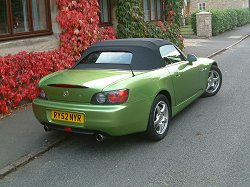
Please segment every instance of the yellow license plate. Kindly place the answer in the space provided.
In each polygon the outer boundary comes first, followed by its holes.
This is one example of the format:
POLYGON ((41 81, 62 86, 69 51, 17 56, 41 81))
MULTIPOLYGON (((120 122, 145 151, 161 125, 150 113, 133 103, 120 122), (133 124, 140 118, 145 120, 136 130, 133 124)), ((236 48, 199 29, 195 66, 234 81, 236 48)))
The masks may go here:
POLYGON ((81 123, 83 124, 84 122, 84 114, 74 113, 68 112, 56 111, 52 111, 51 114, 52 118, 51 116, 52 120, 57 120, 70 122, 81 123))

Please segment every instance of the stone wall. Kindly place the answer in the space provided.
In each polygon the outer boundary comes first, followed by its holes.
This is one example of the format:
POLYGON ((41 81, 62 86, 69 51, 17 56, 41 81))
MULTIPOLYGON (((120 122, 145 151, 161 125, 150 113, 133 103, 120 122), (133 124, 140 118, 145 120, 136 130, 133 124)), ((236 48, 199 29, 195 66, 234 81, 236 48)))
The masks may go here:
POLYGON ((197 11, 198 11, 198 3, 202 3, 205 2, 206 4, 206 10, 215 9, 222 9, 239 8, 249 8, 249 0, 191 0, 190 3, 190 13, 197 11))

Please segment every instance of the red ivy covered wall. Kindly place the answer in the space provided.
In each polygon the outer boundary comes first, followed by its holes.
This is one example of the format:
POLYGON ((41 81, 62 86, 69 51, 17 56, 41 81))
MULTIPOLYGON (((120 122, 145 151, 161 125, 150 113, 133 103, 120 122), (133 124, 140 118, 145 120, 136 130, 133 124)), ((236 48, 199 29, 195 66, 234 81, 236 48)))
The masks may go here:
POLYGON ((99 27, 99 6, 97 0, 79 0, 75 1, 67 0, 56 0, 59 10, 57 17, 57 20, 62 29, 62 32, 60 36, 60 48, 56 50, 47 52, 30 52, 32 53, 21 52, 15 55, 10 55, 3 57, 0 56, 0 113, 8 113, 12 109, 18 106, 22 100, 26 100, 30 101, 36 97, 38 93, 37 84, 40 79, 44 76, 55 71, 71 67, 75 61, 86 48, 93 43, 100 40, 115 39, 115 33, 113 27, 107 27, 103 28, 99 27))
POLYGON ((98 15, 100 8, 97 0, 80 0, 76 1, 64 0, 56 0, 59 9, 59 13, 57 16, 57 20, 60 25, 62 29, 62 33, 60 36, 61 50, 71 54, 75 56, 79 56, 88 46, 97 41, 105 39, 115 39, 115 33, 113 27, 109 27, 101 28, 99 26, 99 17, 98 15))

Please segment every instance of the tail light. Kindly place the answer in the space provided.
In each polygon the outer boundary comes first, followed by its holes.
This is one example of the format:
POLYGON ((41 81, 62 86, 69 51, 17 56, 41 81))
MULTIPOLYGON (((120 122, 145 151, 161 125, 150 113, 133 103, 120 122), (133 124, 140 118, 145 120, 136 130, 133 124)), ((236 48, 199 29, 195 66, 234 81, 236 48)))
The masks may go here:
POLYGON ((117 90, 105 92, 101 92, 96 94, 92 97, 91 103, 94 104, 121 104, 126 102, 128 98, 129 94, 129 90, 127 89, 123 89, 121 90, 117 90))

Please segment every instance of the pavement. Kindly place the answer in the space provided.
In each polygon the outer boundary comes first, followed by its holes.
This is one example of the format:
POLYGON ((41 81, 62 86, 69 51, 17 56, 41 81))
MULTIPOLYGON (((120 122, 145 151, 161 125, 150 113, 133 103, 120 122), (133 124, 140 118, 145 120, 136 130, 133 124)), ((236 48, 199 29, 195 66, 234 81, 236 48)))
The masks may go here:
POLYGON ((188 54, 193 53, 200 57, 210 57, 210 58, 226 50, 241 41, 245 39, 250 33, 250 24, 247 24, 246 26, 240 27, 235 28, 234 30, 228 31, 217 36, 209 38, 210 39, 189 38, 184 39, 185 53, 188 54))
MULTIPOLYGON (((11 172, 22 166, 41 155, 55 146, 66 140, 71 135, 65 133, 57 132, 53 132, 45 133, 42 127, 39 123, 35 118, 33 114, 31 106, 27 106, 19 110, 17 110, 10 115, 1 119, 0 120, 0 178, 2 178, 11 172)), ((248 25, 229 31, 218 36, 207 39, 184 39, 185 49, 185 53, 190 53, 195 54, 200 57, 212 57, 217 55, 229 49, 233 46, 238 44, 241 41, 250 36, 250 23, 248 25)))

